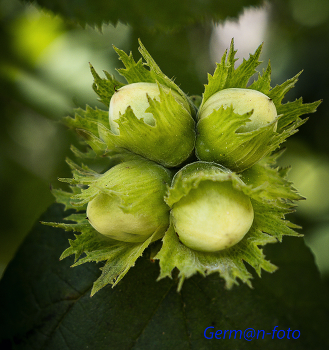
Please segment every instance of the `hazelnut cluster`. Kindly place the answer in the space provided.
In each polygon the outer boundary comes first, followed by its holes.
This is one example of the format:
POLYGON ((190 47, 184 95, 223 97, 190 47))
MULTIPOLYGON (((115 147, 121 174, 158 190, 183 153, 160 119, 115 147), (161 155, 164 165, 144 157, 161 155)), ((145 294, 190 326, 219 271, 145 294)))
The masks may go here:
POLYGON ((84 217, 76 215, 69 218, 76 221, 76 225, 57 226, 80 231, 80 235, 62 257, 85 252, 87 256, 79 262, 107 260, 107 284, 113 279, 120 280, 149 244, 162 238, 162 246, 155 258, 160 260, 161 277, 170 276, 173 268, 179 268, 181 281, 197 272, 205 275, 218 271, 230 287, 239 278, 248 284, 251 277, 241 261, 247 261, 260 275, 260 270, 274 271, 275 267, 266 260, 258 246, 281 239, 283 235, 298 235, 284 216, 294 209, 294 202, 302 198, 286 179, 286 171, 275 167, 280 145, 307 120, 299 118, 302 114, 314 112, 320 101, 304 105, 301 99, 282 104, 283 95, 297 82, 297 76, 274 88, 270 86, 271 65, 250 84, 251 77, 255 74, 262 46, 238 67, 234 68, 235 52, 233 40, 229 51, 225 53, 213 76, 209 75, 209 81, 201 98, 191 98, 163 73, 140 42, 140 52, 147 63, 136 62, 120 49, 115 49, 126 68, 117 71, 128 81, 125 86, 109 74, 103 79, 91 68, 95 81, 93 87, 108 110, 93 109, 77 110, 75 118, 66 118, 67 124, 75 128, 90 148, 85 154, 76 150, 76 155, 83 158, 93 157, 111 159, 111 168, 100 174, 83 165, 79 166, 71 162, 74 179, 62 179, 72 185, 72 192, 55 196, 68 207, 87 212, 84 217), (123 268, 119 271, 110 265, 112 261, 121 261, 123 268), (118 253, 118 245, 123 253, 118 253))

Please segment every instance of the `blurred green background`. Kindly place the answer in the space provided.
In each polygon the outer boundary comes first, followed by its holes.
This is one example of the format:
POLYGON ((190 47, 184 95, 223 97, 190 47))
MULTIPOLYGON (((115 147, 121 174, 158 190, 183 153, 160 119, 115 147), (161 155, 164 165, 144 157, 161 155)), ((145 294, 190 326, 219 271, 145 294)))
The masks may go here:
POLYGON ((0 276, 14 255, 17 248, 40 215, 54 201, 49 188, 62 186, 56 178, 70 176, 69 168, 65 163, 65 157, 70 156, 69 144, 79 142, 74 134, 59 122, 63 116, 72 115, 73 108, 88 105, 102 107, 91 87, 92 81, 88 62, 92 63, 99 73, 105 70, 119 77, 115 70, 121 66, 113 49, 112 44, 126 51, 132 51, 135 58, 139 58, 137 38, 141 40, 166 75, 173 77, 185 92, 191 95, 201 95, 208 73, 212 74, 218 61, 234 36, 239 58, 247 57, 264 41, 263 68, 271 57, 272 71, 272 86, 283 82, 303 69, 298 85, 288 94, 287 100, 291 100, 303 96, 305 103, 323 99, 317 113, 311 116, 306 125, 284 145, 288 149, 280 161, 282 166, 291 165, 290 179, 307 199, 299 205, 297 212, 291 216, 290 220, 302 226, 305 240, 315 254, 316 262, 324 278, 329 279, 329 267, 329 105, 329 0, 274 0, 266 3, 262 6, 245 8, 238 17, 215 23, 211 20, 191 21, 172 30, 125 24, 119 21, 114 25, 83 26, 37 6, 14 0, 1 0, 0 5, 0 97, 1 101, 0 158, 1 227, 0 236, 0 276))

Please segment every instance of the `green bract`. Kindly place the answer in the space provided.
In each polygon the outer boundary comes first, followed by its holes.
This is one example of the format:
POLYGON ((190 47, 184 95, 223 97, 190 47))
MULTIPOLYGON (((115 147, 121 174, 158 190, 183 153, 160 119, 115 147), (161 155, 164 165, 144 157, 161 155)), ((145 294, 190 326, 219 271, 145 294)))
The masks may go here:
POLYGON ((204 276, 217 272, 225 281, 228 289, 240 280, 251 286, 252 275, 245 265, 245 261, 260 276, 262 270, 273 272, 277 268, 265 258, 261 246, 281 240, 284 235, 299 236, 294 230, 297 226, 286 220, 285 216, 295 210, 295 202, 302 198, 286 179, 288 169, 281 169, 276 166, 276 160, 281 153, 279 146, 305 122, 300 116, 315 111, 320 101, 306 104, 300 99, 282 104, 285 95, 297 82, 299 74, 276 87, 271 87, 271 65, 251 83, 250 79, 257 73, 261 46, 235 69, 235 53, 233 40, 230 49, 224 54, 213 75, 208 75, 208 81, 202 96, 188 96, 170 79, 164 74, 140 42, 139 50, 144 60, 135 61, 132 56, 114 47, 125 67, 117 71, 126 81, 125 85, 106 72, 102 79, 91 66, 94 81, 93 88, 106 108, 77 109, 74 118, 65 118, 66 124, 74 128, 84 141, 84 151, 71 147, 80 165, 68 160, 74 177, 60 180, 69 183, 70 191, 53 190, 56 200, 72 211, 64 223, 46 223, 77 233, 60 259, 75 254, 74 266, 87 262, 103 262, 102 273, 93 286, 92 295, 108 284, 117 285, 149 245, 152 259, 159 260, 161 278, 172 277, 172 271, 178 271, 178 291, 185 280, 198 272, 204 276), (92 168, 103 169, 102 174, 92 168))
MULTIPOLYGON (((169 191, 169 196, 166 200, 172 206, 171 216, 173 225, 178 236, 181 242, 191 249, 207 252, 214 252, 228 248, 239 242, 248 233, 253 221, 254 213, 250 198, 239 189, 233 187, 232 180, 232 173, 228 170, 213 164, 197 162, 188 165, 179 171, 175 176, 172 187, 169 191), (179 191, 179 188, 190 181, 194 181, 194 185, 183 192, 184 196, 178 200, 179 196, 175 195, 175 191, 179 191)), ((237 177, 235 184, 236 187, 243 186, 239 182, 237 177)))
POLYGON ((166 231, 169 225, 169 208, 165 203, 163 197, 166 191, 166 184, 170 184, 171 178, 170 171, 150 161, 139 159, 122 163, 115 166, 89 184, 88 190, 83 191, 82 196, 91 199, 88 204, 86 214, 91 225, 99 232, 104 235, 117 240, 129 242, 143 242, 156 231, 163 233, 166 231))

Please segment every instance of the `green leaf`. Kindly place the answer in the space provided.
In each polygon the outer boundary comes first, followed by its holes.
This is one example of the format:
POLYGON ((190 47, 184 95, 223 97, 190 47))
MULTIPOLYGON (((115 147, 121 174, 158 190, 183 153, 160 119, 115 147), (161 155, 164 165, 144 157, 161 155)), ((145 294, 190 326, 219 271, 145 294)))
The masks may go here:
POLYGON ((148 52, 140 40, 139 41, 139 51, 145 60, 147 62, 143 63, 141 58, 138 62, 135 62, 131 52, 129 56, 123 51, 114 47, 115 50, 119 56, 120 60, 122 61, 126 68, 124 69, 118 69, 118 72, 126 79, 129 84, 141 82, 158 83, 178 93, 184 101, 184 106, 188 106, 189 112, 194 116, 195 112, 195 108, 192 102, 179 87, 175 84, 173 80, 167 77, 161 70, 152 57, 148 52))
POLYGON ((237 130, 248 122, 252 112, 241 115, 235 113, 233 107, 229 107, 225 109, 222 107, 216 110, 207 116, 200 119, 197 125, 196 154, 199 159, 206 161, 214 161, 236 171, 242 171, 250 167, 262 158, 277 148, 281 139, 272 132, 277 119, 265 126, 250 132, 242 133, 238 133, 237 130))
POLYGON ((56 202, 64 204, 64 206, 65 210, 72 209, 76 209, 76 206, 72 205, 71 201, 72 203, 71 197, 76 194, 80 193, 82 191, 78 188, 73 186, 71 188, 72 192, 68 192, 58 189, 54 189, 53 188, 52 193, 56 199, 56 202))
POLYGON ((101 110, 97 108, 94 109, 89 106, 86 106, 86 111, 80 108, 75 110, 75 114, 74 118, 68 117, 63 118, 64 123, 68 126, 75 129, 78 134, 83 137, 83 138, 96 154, 101 156, 107 154, 107 146, 104 141, 100 138, 101 128, 104 128, 109 125, 108 118, 108 112, 101 110))
POLYGON ((60 259, 64 259, 71 255, 75 254, 75 263, 71 266, 74 267, 89 262, 105 262, 105 266, 101 268, 102 272, 101 276, 95 281, 91 293, 91 297, 93 295, 108 284, 116 285, 126 274, 130 268, 134 266, 136 261, 143 253, 150 243, 158 239, 163 235, 162 228, 154 232, 154 234, 141 243, 132 243, 122 242, 105 237, 92 228, 84 214, 73 214, 66 218, 65 221, 75 221, 75 224, 50 222, 41 222, 45 225, 63 229, 66 231, 80 232, 75 236, 75 240, 69 240, 71 246, 62 253, 60 259), (86 254, 83 258, 79 258, 82 254, 86 254))
POLYGON ((263 158, 259 163, 248 169, 241 174, 241 177, 246 184, 255 187, 264 187, 267 189, 261 192, 262 199, 271 205, 273 204, 279 208, 291 208, 294 201, 306 199, 301 196, 293 186, 293 184, 286 179, 289 168, 287 169, 281 169, 275 166, 276 159, 283 153, 279 152, 268 157, 263 158))
POLYGON ((99 262, 106 261, 105 265, 101 268, 102 273, 94 283, 91 293, 91 297, 102 288, 109 284, 115 285, 124 277, 131 267, 135 265, 136 260, 140 257, 151 242, 160 238, 164 234, 160 229, 142 243, 133 243, 121 242, 107 238, 100 234, 92 228, 84 214, 73 214, 64 220, 73 220, 77 224, 69 224, 42 222, 45 225, 61 228, 68 231, 82 232, 75 236, 75 240, 69 240, 70 246, 62 254, 60 259, 64 259, 73 254, 75 255, 75 262, 72 267, 78 266, 88 262, 99 262), (84 253, 84 258, 78 259, 84 253))
POLYGON ((75 114, 74 118, 70 117, 64 117, 64 123, 70 127, 74 128, 78 135, 81 136, 85 143, 90 147, 84 153, 74 148, 72 149, 73 153, 79 158, 95 158, 96 155, 101 157, 108 156, 112 159, 123 160, 129 160, 135 156, 129 151, 120 147, 112 142, 109 135, 112 135, 110 129, 108 112, 97 108, 93 109, 87 105, 85 110, 80 108, 75 110, 75 114), (104 141, 105 137, 107 140, 107 145, 104 141))
MULTIPOLYGON (((207 253, 191 250, 180 242, 172 225, 163 239, 163 246, 155 258, 160 260, 160 264, 161 272, 159 278, 171 277, 173 268, 178 268, 179 272, 179 278, 178 291, 180 291, 185 280, 197 273, 206 276, 217 272, 225 280, 227 289, 231 289, 234 284, 239 285, 237 278, 251 287, 251 282, 252 274, 250 274, 243 263, 243 259, 256 269, 259 277, 262 269, 268 272, 274 272, 277 268, 268 261, 265 260, 261 250, 257 246, 257 244, 273 243, 275 241, 258 230, 255 223, 254 226, 248 234, 248 238, 242 241, 233 247, 219 253, 207 253)), ((257 216, 254 221, 257 222, 257 216)))
MULTIPOLYGON (((79 2, 75 1, 64 3, 58 0, 37 0, 37 4, 65 17, 80 23, 83 25, 88 24, 101 27, 104 23, 111 23, 116 25, 118 21, 132 25, 130 26, 152 31, 157 30, 166 30, 175 28, 179 28, 196 23, 203 23, 205 19, 217 22, 224 20, 228 17, 236 17, 242 12, 244 7, 253 6, 260 6, 263 2, 260 0, 241 0, 237 2, 233 2, 229 0, 223 0, 219 6, 217 0, 211 0, 207 2, 193 1, 178 2, 174 0, 168 0, 165 2, 158 0, 154 0, 151 5, 148 0, 140 0, 138 3, 132 0, 110 1, 100 0, 96 1, 86 0, 83 5, 79 2)), ((24 0, 30 2, 29 0, 24 0)))
POLYGON ((267 67, 265 71, 263 68, 263 74, 258 73, 258 79, 253 82, 249 87, 251 89, 259 91, 266 95, 270 91, 271 87, 270 82, 271 84, 271 69, 270 60, 267 67))
POLYGON ((277 132, 281 132, 288 126, 296 120, 302 115, 307 114, 314 113, 322 101, 323 100, 317 101, 312 103, 304 104, 302 98, 300 98, 295 101, 284 104, 277 107, 278 114, 283 116, 279 119, 277 132))
MULTIPOLYGON (((254 290, 242 285, 229 291, 225 289, 221 279, 215 274, 205 278, 197 274, 185 282, 179 294, 175 278, 155 281, 159 273, 158 264, 150 261, 147 250, 136 265, 115 288, 107 286, 90 298, 93 282, 100 274, 100 264, 90 263, 70 269, 73 259, 58 260, 61 253, 67 246, 67 236, 74 236, 60 229, 37 224, 19 249, 14 259, 9 265, 0 282, 0 345, 2 349, 67 350, 88 348, 100 350, 115 349, 165 350, 170 349, 216 349, 223 347, 228 349, 239 348, 249 350, 264 348, 271 350, 304 350, 308 349, 321 350, 329 347, 327 332, 329 320, 328 290, 321 281, 312 255, 301 239, 285 238, 283 244, 267 245, 265 254, 280 268, 275 274, 265 274, 261 279, 257 277, 253 280, 254 290), (226 330, 244 330, 249 327, 271 333, 276 325, 278 330, 300 330, 299 339, 272 339, 272 333, 249 342, 237 335, 236 339, 205 339, 204 332, 207 327, 215 327, 207 331, 226 330)), ((63 205, 55 204, 40 218, 45 221, 63 221, 63 205)))
POLYGON ((104 72, 106 76, 106 79, 100 77, 92 65, 90 63, 90 66, 91 72, 94 78, 93 89, 99 97, 99 100, 107 107, 109 107, 110 100, 112 96, 116 91, 116 90, 125 85, 115 79, 114 76, 105 71, 104 72))
POLYGON ((221 90, 228 88, 246 88, 249 80, 256 72, 256 68, 261 62, 258 60, 260 56, 262 48, 262 45, 259 46, 253 55, 251 53, 248 60, 243 59, 242 63, 239 67, 235 69, 234 65, 238 58, 235 58, 236 50, 234 50, 234 41, 232 38, 230 49, 227 55, 227 49, 222 58, 221 63, 217 63, 217 67, 212 77, 209 73, 208 76, 208 83, 205 87, 205 91, 203 95, 202 103, 200 109, 209 98, 215 93, 221 90))
MULTIPOLYGON (((94 181, 99 177, 100 177, 100 174, 94 171, 85 165, 83 164, 80 166, 71 160, 67 158, 66 161, 72 170, 73 178, 69 178, 65 179, 63 178, 59 179, 60 181, 69 183, 73 185, 88 185, 94 181)), ((82 192, 77 190, 76 190, 75 195, 76 195, 82 192)))
POLYGON ((73 266, 77 266, 89 262, 93 261, 97 262, 106 260, 105 266, 101 268, 102 272, 101 276, 96 280, 91 291, 91 296, 107 285, 112 283, 113 287, 117 285, 127 273, 131 267, 135 265, 136 260, 140 257, 151 242, 161 238, 163 233, 160 229, 142 243, 127 243, 117 242, 107 247, 103 244, 98 250, 94 250, 90 252, 87 251, 87 256, 76 262, 73 266))
POLYGON ((292 89, 294 87, 298 80, 298 78, 302 72, 299 72, 297 75, 290 79, 289 79, 282 84, 275 87, 267 94, 273 101, 276 106, 280 105, 286 93, 292 89))
POLYGON ((256 50, 254 54, 250 54, 250 56, 248 60, 243 59, 243 63, 239 65, 230 78, 231 79, 227 81, 227 87, 238 87, 236 88, 242 87, 240 88, 246 87, 249 81, 250 77, 251 77, 257 72, 256 69, 261 63, 259 60, 263 44, 261 44, 256 50))
POLYGON ((144 67, 144 65, 141 58, 137 63, 134 59, 131 52, 128 56, 124 51, 114 47, 115 50, 119 56, 119 58, 125 66, 125 68, 118 69, 118 72, 126 79, 129 84, 140 82, 147 82, 154 83, 156 82, 150 71, 144 67))

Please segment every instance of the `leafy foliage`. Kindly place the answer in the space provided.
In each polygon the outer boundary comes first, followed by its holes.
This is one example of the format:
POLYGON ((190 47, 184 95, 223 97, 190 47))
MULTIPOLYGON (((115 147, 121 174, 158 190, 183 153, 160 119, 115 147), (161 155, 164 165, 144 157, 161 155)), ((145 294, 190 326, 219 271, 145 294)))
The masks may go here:
POLYGON ((222 58, 220 63, 217 63, 217 66, 213 76, 208 73, 208 83, 205 87, 205 93, 204 91, 201 107, 208 99, 211 96, 215 93, 226 88, 245 88, 251 76, 253 76, 256 72, 255 68, 261 63, 258 59, 259 59, 261 53, 262 45, 259 46, 254 54, 247 60, 244 59, 242 64, 235 70, 234 65, 237 60, 235 57, 237 50, 234 49, 234 40, 232 39, 229 51, 226 50, 222 58))
MULTIPOLYGON (((266 245, 266 255, 280 268, 274 275, 267 275, 253 281, 254 290, 242 285, 229 291, 225 289, 222 280, 214 275, 206 278, 196 275, 185 281, 180 293, 176 293, 177 285, 176 277, 155 282, 158 275, 158 263, 151 263, 148 249, 135 266, 115 288, 105 287, 90 299, 94 280, 100 276, 99 268, 101 264, 92 263, 80 265, 73 269, 68 268, 74 262, 72 257, 58 263, 58 257, 67 246, 67 237, 74 238, 73 234, 65 232, 61 229, 36 224, 8 267, 0 283, 0 349, 25 349, 71 350, 87 348, 100 350, 111 349, 149 349, 156 348, 160 350, 195 348, 218 349, 219 342, 229 349, 233 346, 249 350, 264 348, 271 350, 281 349, 288 350, 325 349, 329 347, 327 332, 329 310, 327 290, 321 281, 311 253, 301 239, 285 238, 284 244, 266 245), (301 333, 300 339, 276 339, 269 335, 249 342, 242 338, 220 340, 204 338, 204 329, 213 325, 213 331, 252 328, 271 332, 275 326, 285 331, 298 329, 301 333)), ((61 222, 65 215, 62 204, 55 204, 42 216, 41 220, 61 222)))
POLYGON ((195 0, 181 1, 169 0, 165 2, 158 0, 150 2, 146 0, 141 0, 137 2, 132 0, 112 1, 99 0, 95 1, 88 0, 84 2, 83 7, 79 1, 73 1, 65 3, 58 0, 54 1, 48 0, 37 0, 38 5, 44 7, 62 15, 83 25, 87 24, 100 26, 104 23, 109 23, 116 24, 119 22, 127 23, 136 28, 141 28, 151 30, 168 30, 206 21, 212 20, 217 22, 223 19, 236 17, 240 14, 244 7, 261 5, 263 0, 241 0, 237 2, 233 2, 229 0, 224 0, 219 3, 215 0, 204 2, 195 0))

